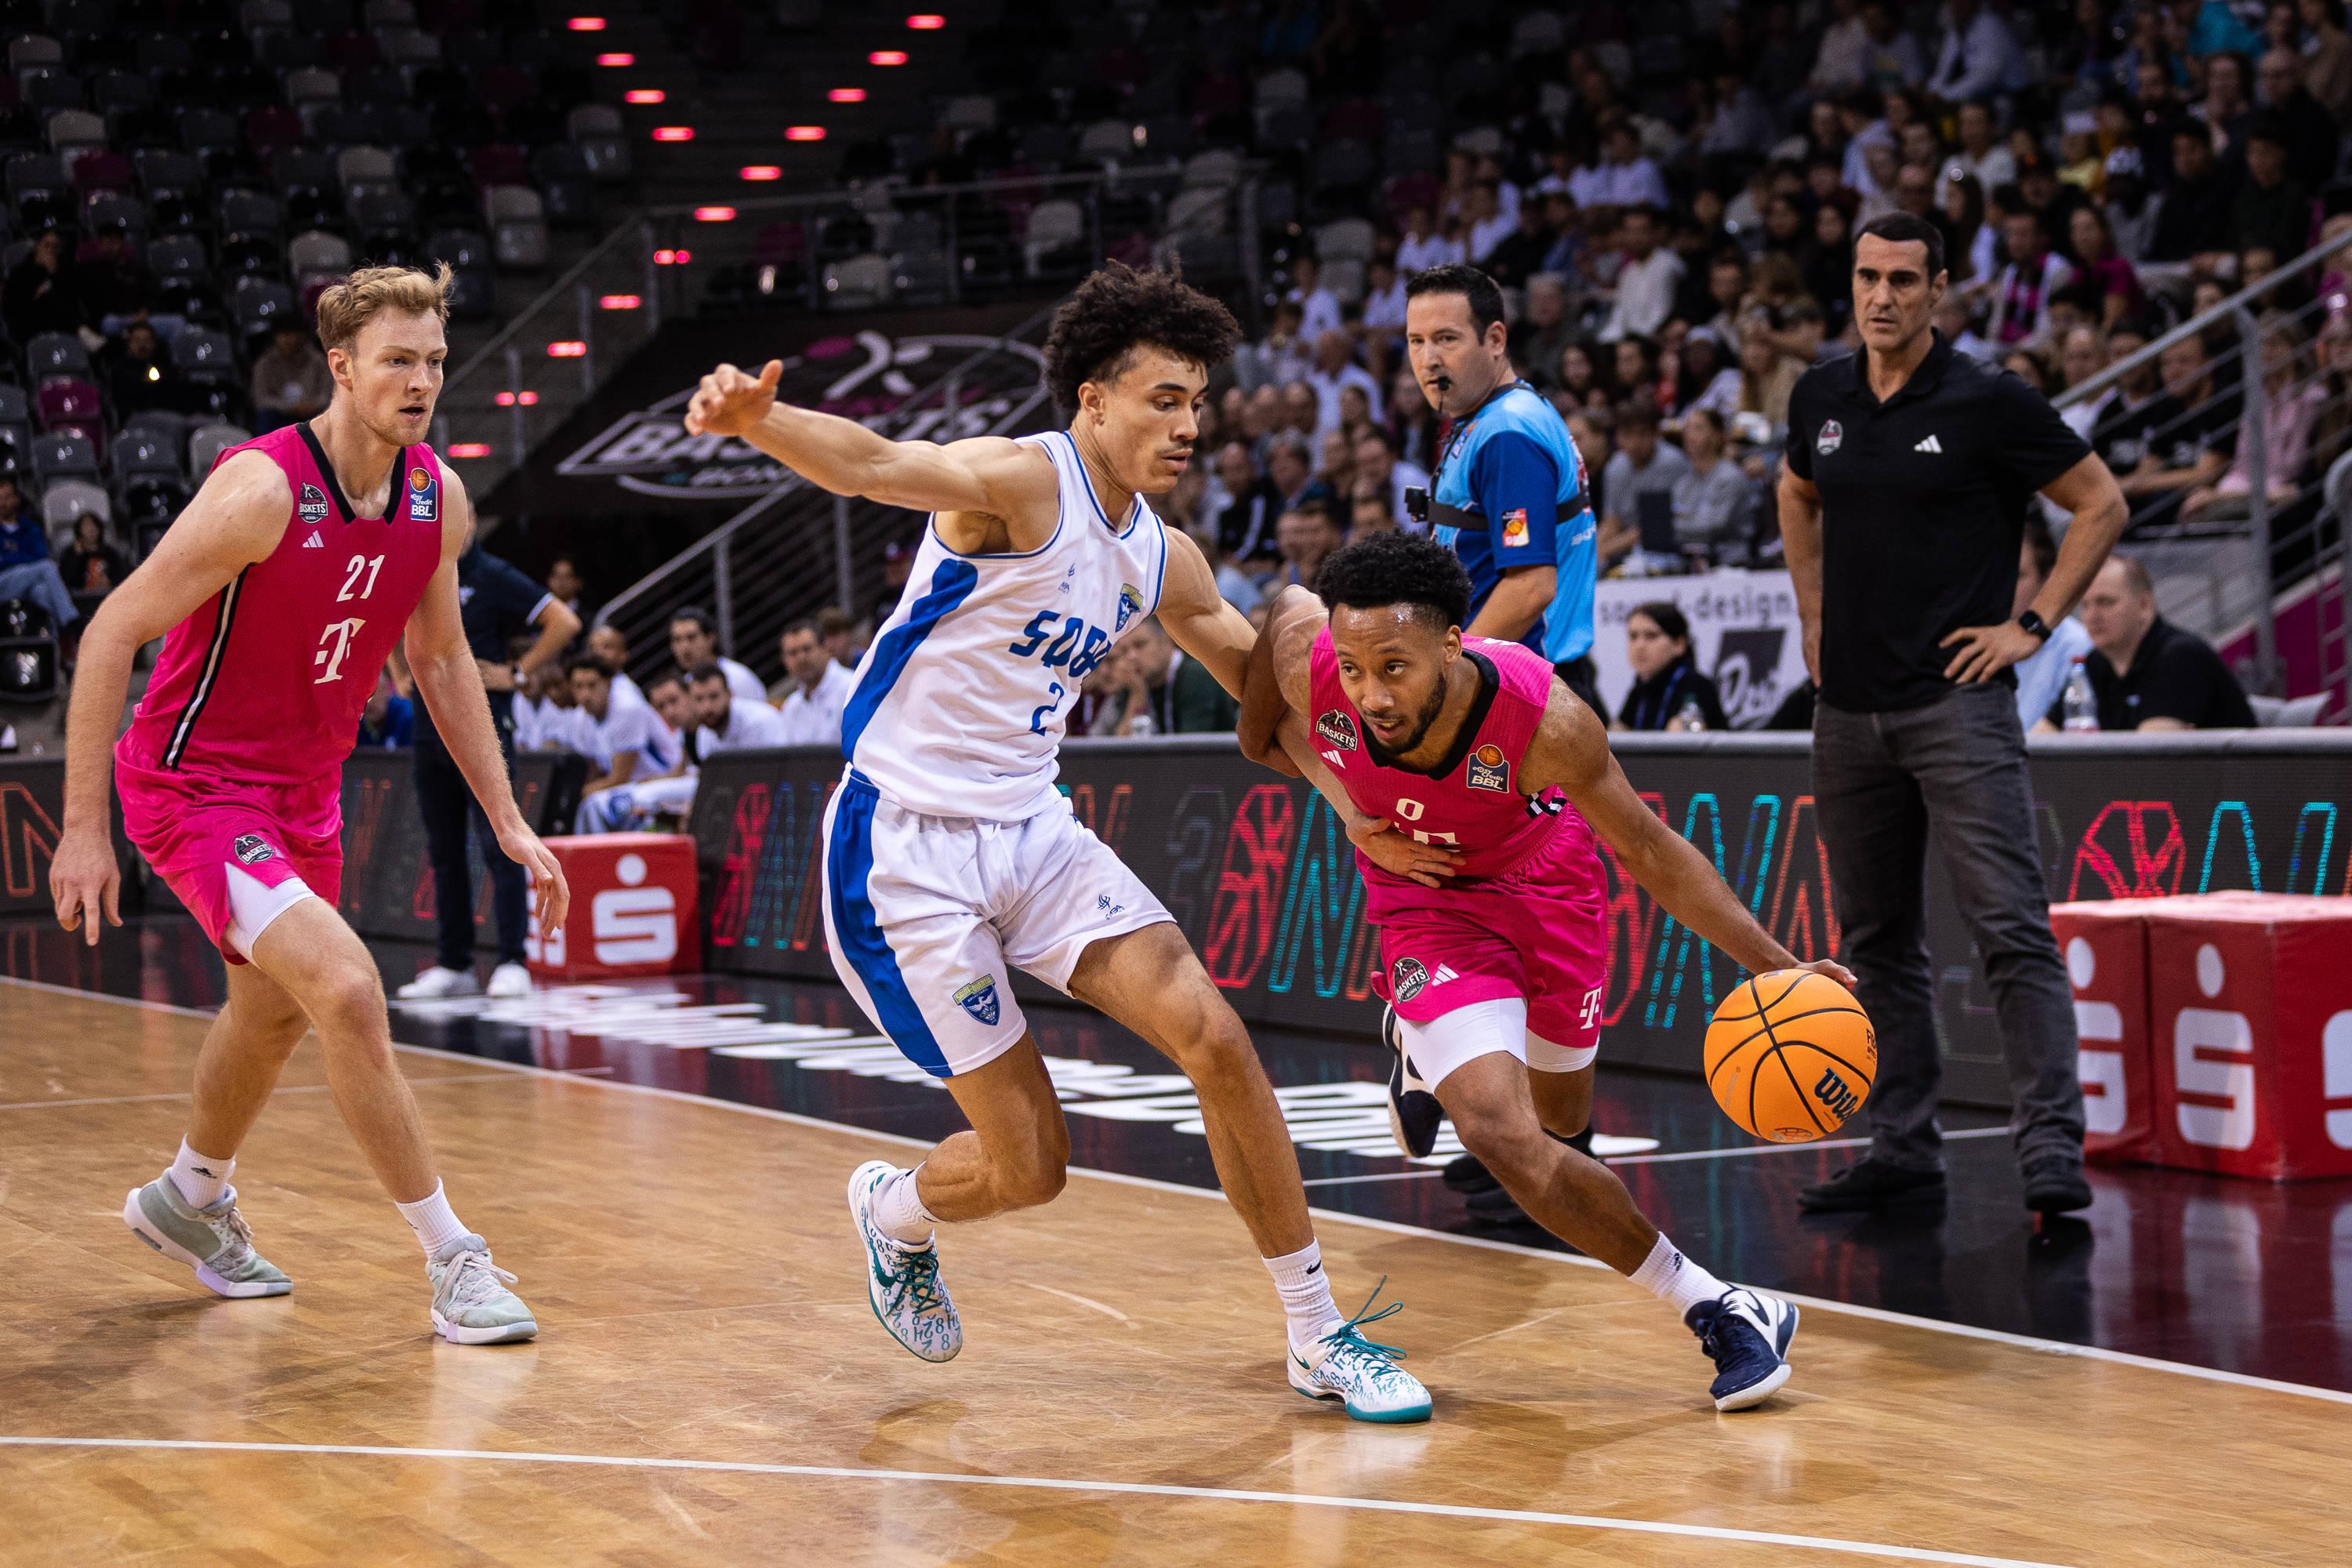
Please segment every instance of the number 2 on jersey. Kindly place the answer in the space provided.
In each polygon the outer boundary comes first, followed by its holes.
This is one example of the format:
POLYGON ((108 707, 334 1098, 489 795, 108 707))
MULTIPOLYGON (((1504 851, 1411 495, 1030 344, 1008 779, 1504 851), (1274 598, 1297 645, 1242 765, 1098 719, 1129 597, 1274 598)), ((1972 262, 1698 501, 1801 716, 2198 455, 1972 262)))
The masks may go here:
POLYGON ((1064 687, 1058 682, 1049 683, 1050 699, 1034 710, 1029 728, 1031 733, 1044 734, 1045 720, 1055 711, 1061 698, 1066 694, 1064 687))

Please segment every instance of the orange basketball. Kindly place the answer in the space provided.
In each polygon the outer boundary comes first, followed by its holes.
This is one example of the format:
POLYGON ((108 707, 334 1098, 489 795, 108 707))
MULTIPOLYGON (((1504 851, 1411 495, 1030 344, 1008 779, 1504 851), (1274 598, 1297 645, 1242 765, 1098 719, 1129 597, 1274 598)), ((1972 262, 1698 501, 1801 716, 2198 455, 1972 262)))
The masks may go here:
POLYGON ((1704 1060, 1708 1084, 1722 1110, 1737 1123, 1758 1137, 1777 1142, 1804 1142, 1833 1133, 1863 1103, 1873 1086, 1876 1066, 1875 1031, 1851 993, 1825 975, 1791 969, 1760 974, 1737 987, 1716 1011, 1705 1038, 1704 1060))

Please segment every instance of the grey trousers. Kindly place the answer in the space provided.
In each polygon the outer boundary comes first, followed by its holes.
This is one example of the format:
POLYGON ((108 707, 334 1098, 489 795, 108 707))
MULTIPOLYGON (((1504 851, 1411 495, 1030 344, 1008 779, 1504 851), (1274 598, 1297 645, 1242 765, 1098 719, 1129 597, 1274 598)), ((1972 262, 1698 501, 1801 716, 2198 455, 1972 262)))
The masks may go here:
POLYGON ((1910 1170, 1941 1169, 1942 1139, 1935 1116, 1943 1070, 1934 1017, 1934 973, 1926 942, 1926 856, 1931 847, 1940 855, 1992 993, 2013 1100, 2012 1127, 2020 1162, 2055 1152, 2079 1161, 2084 1125, 2072 993, 2050 926, 2037 850, 2023 741, 2011 689, 1990 683, 1958 688, 1925 707, 1874 714, 1817 705, 1811 767, 1820 832, 1826 848, 1844 952, 1878 1034, 1879 1072, 1868 1102, 1874 1158, 1910 1170))

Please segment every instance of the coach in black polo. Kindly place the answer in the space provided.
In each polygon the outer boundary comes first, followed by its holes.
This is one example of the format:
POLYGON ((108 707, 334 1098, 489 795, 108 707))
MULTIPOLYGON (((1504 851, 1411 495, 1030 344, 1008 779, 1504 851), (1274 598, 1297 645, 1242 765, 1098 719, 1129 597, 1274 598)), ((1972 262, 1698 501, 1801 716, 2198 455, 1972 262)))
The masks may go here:
POLYGON ((1941 1070, 1925 921, 1926 856, 1931 842, 1942 858, 1993 994, 2014 1101, 2012 1130, 2029 1208, 2051 1214, 2088 1205, 2081 1148, 2084 1125, 2071 991, 2050 927, 2011 666, 2034 652, 2086 587, 2122 529, 2127 510, 2110 472, 2040 394, 2017 376, 1959 353, 1928 325, 1947 287, 1940 233, 1925 220, 1899 213, 1872 220, 1857 237, 1852 290, 1863 351, 1808 372, 1794 388, 1779 500, 1781 526, 1818 695, 1812 777, 1844 952, 1878 1032, 1879 1072, 1868 1102, 1873 1146, 1860 1162, 1801 1195, 1808 1209, 1863 1209, 1941 1194, 1944 1180, 1937 1109, 1941 1070), (2058 560, 2032 606, 2010 619, 2025 510, 2038 490, 2074 514, 2058 560))

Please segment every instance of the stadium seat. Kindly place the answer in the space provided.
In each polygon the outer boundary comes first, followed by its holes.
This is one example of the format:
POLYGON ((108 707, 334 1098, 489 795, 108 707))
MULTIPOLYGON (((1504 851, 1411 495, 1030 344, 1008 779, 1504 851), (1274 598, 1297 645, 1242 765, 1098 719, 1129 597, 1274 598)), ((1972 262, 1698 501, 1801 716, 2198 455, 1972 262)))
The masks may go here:
POLYGON ((984 94, 966 94, 949 100, 940 112, 940 122, 942 127, 954 132, 975 132, 993 130, 997 121, 997 106, 993 99, 984 94))
POLYGON ((1171 237, 1214 237, 1228 233, 1231 199, 1227 191, 1221 188, 1193 188, 1181 191, 1166 209, 1164 226, 1171 237))
POLYGON ((11 383, 0 383, 0 425, 22 427, 29 426, 30 413, 27 396, 22 388, 11 383))
POLYGON ((131 155, 139 188, 151 203, 171 195, 185 195, 200 191, 203 184, 202 166, 191 153, 170 149, 151 147, 135 150, 131 155))
POLYGON ((135 254, 144 245, 152 222, 152 216, 144 204, 131 195, 102 192, 89 199, 84 212, 84 226, 94 234, 121 234, 135 254))
POLYGON ((230 313, 239 330, 250 340, 267 332, 281 322, 301 323, 292 289, 286 284, 273 279, 249 275, 237 278, 229 298, 230 313))
POLYGON ((1370 221, 1357 217, 1345 217, 1324 223, 1316 231, 1316 256, 1324 262, 1343 258, 1366 264, 1373 258, 1375 247, 1375 230, 1370 221))
POLYGON ((86 89, 77 74, 60 66, 35 66, 17 72, 19 100, 38 112, 72 110, 80 110, 87 100, 86 89))
POLYGON ((58 651, 54 626, 47 612, 27 600, 0 601, 0 700, 16 702, 47 702, 57 695, 58 651))
POLYGON ((352 265, 352 254, 350 243, 339 235, 320 229, 310 229, 295 236, 289 245, 287 254, 289 268, 299 280, 319 276, 341 277, 349 273, 352 265))
POLYGON ((954 263, 948 254, 939 247, 895 251, 888 258, 894 297, 909 304, 945 304, 950 299, 954 285, 954 263))
POLYGON ((474 148, 467 159, 467 172, 478 186, 523 185, 529 183, 530 170, 528 158, 522 148, 508 143, 492 143, 474 148))
POLYGON ((49 332, 36 334, 25 344, 27 376, 37 385, 52 376, 72 376, 89 380, 92 374, 89 352, 79 337, 71 333, 49 332))
POLYGON ((581 149, 568 142, 543 146, 533 155, 531 164, 532 183, 541 194, 548 221, 556 227, 575 228, 593 226, 597 209, 593 175, 581 149))
POLYGON ((97 448, 87 437, 75 433, 59 431, 35 436, 32 444, 32 468, 37 482, 44 488, 56 479, 72 477, 95 479, 100 469, 97 448))
POLYGON ((178 280, 199 281, 210 276, 209 259, 202 240, 194 235, 173 234, 156 237, 146 247, 147 267, 161 283, 178 280))
POLYGON ((181 474, 184 442, 176 430, 168 431, 154 426, 134 424, 124 427, 115 441, 112 465, 117 474, 126 479, 137 474, 157 474, 176 477, 181 474))
POLYGON ((79 194, 86 197, 96 192, 128 192, 132 186, 132 172, 129 160, 122 154, 102 147, 93 147, 83 150, 68 163, 68 177, 79 194))
POLYGON ((1031 211, 1023 246, 1024 263, 1032 278, 1045 274, 1047 258, 1058 251, 1066 252, 1084 244, 1087 227, 1086 212, 1076 202, 1059 198, 1040 203, 1031 211))
POLYGON ((152 548, 153 540, 184 508, 192 493, 185 481, 173 476, 154 473, 127 477, 118 483, 116 514, 121 521, 123 530, 138 541, 142 556, 152 548))
POLYGON ((430 259, 447 262, 454 269, 486 270, 494 264, 495 255, 489 241, 478 231, 467 229, 444 229, 434 232, 426 240, 424 251, 430 259))
POLYGON ((226 335, 210 329, 191 326, 179 332, 172 342, 173 365, 191 380, 207 385, 233 384, 239 374, 234 345, 226 335))
POLYGON ((275 151, 301 144, 309 132, 301 115, 293 109, 281 105, 266 105, 248 111, 244 123, 244 136, 247 146, 257 156, 265 160, 275 151))
POLYGON ((41 383, 34 398, 41 429, 46 433, 64 428, 93 435, 94 439, 103 431, 103 400, 98 386, 86 380, 70 377, 58 377, 41 383))
POLYGON ((322 69, 307 68, 288 72, 282 84, 288 102, 299 110, 306 104, 317 102, 341 102, 342 89, 341 79, 335 73, 322 69))
POLYGON ((351 201, 351 217, 358 233, 359 249, 374 261, 388 261, 405 257, 415 249, 415 217, 414 202, 396 188, 364 189, 351 201))
POLYGON ((31 469, 33 436, 28 427, 21 425, 0 425, 0 475, 19 476, 28 473, 31 469))
POLYGON ((113 501, 107 490, 98 484, 82 479, 63 479, 50 483, 43 489, 40 499, 42 521, 53 535, 69 531, 77 519, 85 512, 94 513, 110 527, 113 521, 113 501))
POLYGON ((869 253, 830 264, 824 270, 823 286, 829 309, 858 309, 877 306, 890 300, 893 284, 892 270, 886 258, 869 253))
POLYGON ((222 193, 217 201, 216 221, 223 235, 264 235, 275 237, 284 226, 283 208, 276 199, 257 192, 246 190, 232 190, 222 193))
POLYGON ((212 423, 199 426, 190 435, 188 444, 189 473, 198 476, 207 475, 222 451, 251 439, 251 434, 240 426, 226 423, 212 423))
POLYGON ((1136 126, 1123 120, 1103 120, 1089 125, 1078 139, 1076 153, 1080 159, 1089 161, 1123 161, 1134 158, 1139 152, 1135 140, 1136 126))
POLYGON ((8 46, 8 66, 12 74, 19 73, 28 67, 63 64, 65 59, 63 46, 57 38, 40 35, 29 35, 14 39, 8 46))
POLYGON ((344 149, 334 158, 337 176, 348 201, 371 189, 396 189, 398 183, 397 163, 390 153, 379 147, 356 146, 344 149))
POLYGON ((537 193, 520 185, 491 186, 483 192, 485 216, 489 223, 496 257, 501 267, 509 269, 535 269, 546 266, 549 254, 549 237, 543 205, 537 193))

